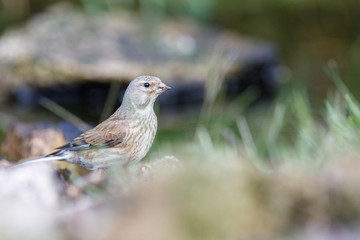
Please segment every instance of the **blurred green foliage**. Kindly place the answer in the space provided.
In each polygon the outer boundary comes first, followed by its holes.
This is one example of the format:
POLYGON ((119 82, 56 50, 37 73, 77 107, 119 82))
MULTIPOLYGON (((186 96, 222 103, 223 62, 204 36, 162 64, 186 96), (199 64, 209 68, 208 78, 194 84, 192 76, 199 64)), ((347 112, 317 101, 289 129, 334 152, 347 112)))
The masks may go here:
POLYGON ((230 103, 222 100, 220 91, 216 100, 211 106, 204 105, 200 116, 195 124, 186 124, 182 127, 170 129, 160 128, 160 132, 152 151, 160 152, 168 147, 173 154, 180 150, 179 155, 184 154, 184 142, 195 142, 193 152, 189 155, 193 157, 202 152, 199 148, 203 148, 204 155, 211 153, 214 149, 229 148, 238 150, 238 154, 247 156, 260 169, 268 171, 269 165, 277 165, 283 162, 294 161, 309 167, 324 163, 333 152, 341 153, 360 145, 359 131, 360 127, 360 116, 359 103, 348 89, 340 77, 338 67, 335 61, 331 61, 326 68, 326 74, 336 86, 337 92, 328 98, 322 105, 325 109, 320 112, 315 111, 311 105, 306 89, 302 87, 284 86, 274 103, 269 103, 253 108, 248 108, 254 100, 255 94, 249 90, 230 103))

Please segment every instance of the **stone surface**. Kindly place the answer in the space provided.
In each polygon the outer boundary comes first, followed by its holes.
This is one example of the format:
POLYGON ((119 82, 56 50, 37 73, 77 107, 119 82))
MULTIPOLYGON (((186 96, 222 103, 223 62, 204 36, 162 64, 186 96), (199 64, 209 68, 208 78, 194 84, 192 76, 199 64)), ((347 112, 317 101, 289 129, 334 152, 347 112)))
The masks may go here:
POLYGON ((0 220, 0 230, 2 233, 1 239, 45 239, 45 236, 49 237, 55 233, 56 220, 54 215, 59 205, 60 195, 60 186, 58 182, 54 171, 49 163, 42 163, 40 164, 23 166, 14 168, 8 167, 0 167, 0 209, 1 213, 0 220))
POLYGON ((56 148, 65 144, 66 142, 63 134, 61 130, 50 126, 44 125, 40 123, 36 124, 28 124, 16 123, 11 126, 7 132, 6 137, 2 145, 2 153, 7 156, 7 159, 11 161, 18 161, 24 158, 30 158, 42 156, 49 154, 55 151, 56 148))

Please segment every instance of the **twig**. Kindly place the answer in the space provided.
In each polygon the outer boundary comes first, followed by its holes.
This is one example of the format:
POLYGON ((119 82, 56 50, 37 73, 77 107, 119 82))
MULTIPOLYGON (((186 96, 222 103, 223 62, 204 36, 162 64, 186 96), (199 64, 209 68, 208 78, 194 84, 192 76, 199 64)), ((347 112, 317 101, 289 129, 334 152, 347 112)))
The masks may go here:
POLYGON ((116 101, 121 84, 120 82, 112 82, 110 86, 109 92, 107 96, 106 102, 105 102, 103 110, 101 115, 100 122, 104 121, 105 119, 109 117, 113 110, 116 103, 116 101))
POLYGON ((84 132, 90 129, 92 127, 91 126, 64 108, 53 101, 45 97, 41 97, 39 100, 39 104, 56 115, 75 126, 78 129, 82 132, 84 132))

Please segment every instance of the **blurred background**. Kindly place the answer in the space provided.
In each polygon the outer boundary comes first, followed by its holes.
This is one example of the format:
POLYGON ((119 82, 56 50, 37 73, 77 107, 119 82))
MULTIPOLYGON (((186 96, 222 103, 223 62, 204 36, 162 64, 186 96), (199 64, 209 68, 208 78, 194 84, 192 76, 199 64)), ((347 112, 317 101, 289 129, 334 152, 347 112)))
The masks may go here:
MULTIPOLYGON (((2 100, 8 104, 2 109, 11 115, 16 109, 24 120, 44 118, 35 115, 44 113, 44 106, 39 107, 39 98, 45 97, 57 103, 86 121, 95 124, 108 115, 121 102, 121 94, 117 100, 107 99, 110 87, 115 92, 123 92, 127 82, 137 75, 152 74, 175 86, 175 90, 159 99, 164 119, 168 118, 168 123, 191 122, 192 117, 198 120, 201 105, 211 104, 220 96, 231 102, 250 87, 253 102, 270 102, 283 88, 300 86, 308 92, 312 107, 321 108, 328 92, 333 87, 324 70, 329 60, 335 60, 338 64, 343 80, 352 89, 355 96, 359 96, 359 72, 357 65, 360 54, 359 27, 359 6, 356 0, 336 1, 311 1, 301 0, 292 2, 277 0, 269 1, 201 0, 197 1, 177 0, 142 0, 70 1, 66 3, 62 1, 24 0, 9 1, 3 0, 0 6, 0 32, 2 36, 0 51, 2 100), (126 83, 117 85, 113 82, 126 83)), ((176 126, 182 131, 184 127, 176 126)))
MULTIPOLYGON (((259 38, 270 42, 276 45, 282 63, 289 68, 292 80, 304 82, 314 93, 324 93, 329 85, 322 69, 325 63, 330 59, 335 59, 340 65, 347 83, 355 88, 358 75, 356 65, 359 46, 359 30, 357 26, 359 6, 356 0, 336 1, 310 1, 302 0, 291 2, 278 0, 270 1, 201 0, 196 2, 181 0, 168 1, 162 0, 143 1, 139 0, 132 1, 128 0, 96 1, 69 1, 89 15, 94 15, 105 12, 121 12, 126 11, 151 21, 152 25, 159 24, 169 18, 190 18, 195 21, 210 25, 215 28, 231 30, 242 35, 259 38)), ((1 1, 1 22, 0 31, 3 33, 8 29, 20 26, 37 14, 45 11, 48 7, 61 1, 1 1)))
MULTIPOLYGON (((169 96, 171 103, 180 106, 195 102, 200 103, 205 97, 202 87, 214 68, 208 59, 215 55, 224 55, 224 51, 232 51, 234 56, 225 56, 220 60, 230 62, 221 73, 230 82, 225 93, 234 97, 249 86, 255 86, 260 92, 260 97, 274 97, 276 90, 287 84, 305 86, 315 107, 321 105, 332 85, 323 69, 331 58, 338 63, 343 79, 351 89, 357 89, 359 72, 357 66, 359 51, 359 5, 355 0, 337 1, 310 1, 302 0, 291 2, 278 0, 270 1, 201 0, 195 1, 175 0, 171 1, 161 0, 143 1, 139 0, 75 1, 68 1, 68 6, 61 1, 31 1, 25 0, 9 1, 3 0, 0 6, 0 33, 4 34, 1 54, 2 68, 11 68, 11 73, 2 74, 2 81, 15 81, 8 75, 15 75, 16 80, 24 83, 16 86, 15 91, 6 84, 1 88, 8 89, 18 102, 36 104, 38 94, 48 96, 54 94, 51 89, 46 89, 39 93, 39 88, 46 86, 61 89, 63 83, 85 84, 76 88, 66 89, 68 95, 79 95, 79 92, 94 91, 97 98, 86 104, 96 104, 97 111, 70 109, 96 123, 101 112, 107 95, 108 88, 107 84, 113 80, 126 82, 134 76, 148 73, 158 75, 169 82, 181 86, 169 96), (218 46, 222 43, 232 45, 223 50, 218 46), (92 72, 85 67, 92 68, 91 62, 99 68, 92 72), (79 42, 73 42, 77 34, 71 31, 79 31, 79 42), (69 14, 68 21, 58 18, 69 14), (186 86, 195 85, 187 94, 186 86), (214 46, 220 48, 217 52, 211 51, 214 46), (225 30, 236 36, 226 36, 225 30), (84 23, 85 19, 93 18, 89 23, 84 23), (8 33, 15 28, 17 33, 8 33), (68 25, 73 22, 73 30, 68 25), (29 86, 36 89, 25 88, 24 85, 29 86), (157 68, 153 70, 152 61, 157 68), (58 13, 51 15, 51 11, 58 13)), ((65 100, 61 97, 54 96, 52 100, 72 106, 79 104, 79 99, 65 100)), ((355 97, 360 94, 354 91, 355 97)), ((168 99, 162 101, 169 103, 168 99)))
MULTIPOLYGON (((69 1, 36 1, 23 0, 9 1, 3 0, 0 6, 0 33, 3 34, 0 47, 0 57, 2 90, 3 114, 14 115, 27 121, 51 118, 39 99, 43 97, 55 102, 85 121, 94 124, 105 118, 121 101, 121 95, 128 81, 138 75, 151 74, 158 76, 175 87, 173 91, 159 99, 161 110, 160 116, 164 119, 159 132, 170 132, 169 136, 178 136, 174 132, 190 128, 190 136, 194 129, 191 124, 197 121, 203 105, 212 105, 219 97, 230 103, 250 87, 250 101, 237 101, 238 110, 251 102, 269 102, 284 88, 302 86, 309 95, 312 107, 320 109, 332 84, 324 70, 329 60, 335 60, 338 64, 343 79, 358 97, 359 73, 357 65, 360 54, 359 29, 357 25, 359 18, 359 6, 356 0, 336 1, 269 1, 201 0, 197 1, 175 0, 157 0, 143 1, 139 0, 69 1), (114 92, 120 92, 120 97, 114 97, 114 92), (109 97, 109 89, 113 89, 113 95, 109 97)), ((3 118, 2 129, 7 127, 12 118, 3 118)))
POLYGON ((12 215, 11 219, 0 215, 0 229, 13 240, 26 236, 39 239, 111 239, 115 236, 125 239, 271 239, 337 239, 358 239, 360 218, 359 174, 360 114, 357 100, 360 96, 360 5, 357 0, 77 0, 70 1, 42 0, 0 0, 0 113, 1 167, 19 159, 44 155, 105 119, 121 104, 122 96, 129 82, 138 75, 156 75, 173 88, 159 97, 155 107, 159 122, 159 128, 154 144, 140 169, 141 174, 110 173, 110 180, 99 183, 68 165, 58 165, 53 169, 45 166, 11 171, 0 169, 0 210, 12 215), (165 166, 165 176, 156 169, 165 162, 170 162, 171 171, 165 166), (148 176, 160 176, 155 183, 142 180, 148 176), (184 165, 181 172, 174 172, 180 163, 184 165), (96 231, 100 225, 105 230, 96 231))

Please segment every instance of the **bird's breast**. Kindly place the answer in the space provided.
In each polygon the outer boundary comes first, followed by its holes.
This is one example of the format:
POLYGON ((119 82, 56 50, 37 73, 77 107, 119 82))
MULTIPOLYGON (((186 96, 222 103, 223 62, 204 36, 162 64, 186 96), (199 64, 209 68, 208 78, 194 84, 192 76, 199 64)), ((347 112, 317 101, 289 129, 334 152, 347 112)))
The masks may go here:
POLYGON ((140 116, 134 121, 132 126, 128 129, 127 136, 125 141, 128 148, 129 161, 139 161, 146 155, 150 148, 152 144, 156 134, 157 128, 157 119, 155 113, 147 115, 140 116))

